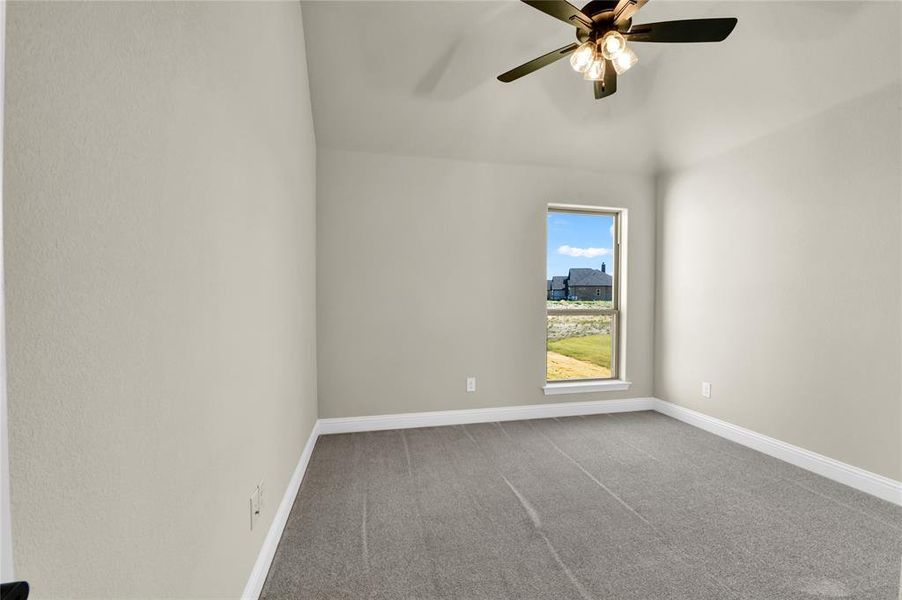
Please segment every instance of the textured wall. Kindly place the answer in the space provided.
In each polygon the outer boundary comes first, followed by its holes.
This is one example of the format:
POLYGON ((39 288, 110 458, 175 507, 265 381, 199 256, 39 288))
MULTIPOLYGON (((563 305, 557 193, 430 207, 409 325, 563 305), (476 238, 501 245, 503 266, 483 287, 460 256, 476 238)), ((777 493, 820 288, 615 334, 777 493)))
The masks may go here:
POLYGON ((658 225, 658 279, 655 378, 657 396, 885 476, 902 480, 902 431, 900 285, 900 209, 902 149, 902 94, 898 83, 709 162, 665 178, 659 188, 658 225), (699 394, 702 380, 714 384, 710 401, 699 394))
MULTIPOLYGON (((2 457, 0 461, 0 581, 9 581, 14 579, 14 573, 13 554, 11 536, 11 519, 9 495, 7 404, 5 313, 5 306, 1 306, 0 311, 0 325, 3 329, 0 333, 0 377, 0 436, 0 453, 2 457)), ((6 3, 0 5, 0 58, 5 55, 6 3)), ((0 90, 3 89, 3 79, 5 68, 0 71, 0 90)), ((0 273, 0 290, 2 290, 3 273, 0 273)), ((0 181, 2 181, 2 170, 0 170, 0 181)), ((0 142, 0 152, 2 152, 2 142, 0 142)))
POLYGON ((320 416, 331 417, 650 396, 652 389, 654 263, 654 202, 652 182, 644 176, 370 154, 320 149, 318 160, 318 377, 320 416), (635 384, 629 391, 545 397, 542 390, 545 378, 546 212, 548 202, 629 208, 627 376, 635 384), (478 377, 477 393, 465 393, 466 376, 478 377))
POLYGON ((32 582, 35 597, 234 597, 240 594, 315 418, 315 155, 300 6, 293 3, 10 3, 8 19, 5 191, 12 508, 17 575, 32 582), (249 494, 264 479, 267 505, 258 528, 249 531, 249 494))

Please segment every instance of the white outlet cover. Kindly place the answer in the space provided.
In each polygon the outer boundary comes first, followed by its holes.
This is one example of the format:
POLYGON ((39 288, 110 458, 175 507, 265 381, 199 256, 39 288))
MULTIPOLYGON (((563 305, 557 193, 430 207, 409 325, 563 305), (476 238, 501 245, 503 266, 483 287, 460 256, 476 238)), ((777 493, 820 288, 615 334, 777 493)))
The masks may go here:
POLYGON ((703 382, 702 385, 702 396, 706 398, 711 398, 711 383, 707 382, 703 382))
POLYGON ((250 516, 250 525, 252 531, 259 518, 261 510, 261 504, 260 489, 256 487, 249 500, 250 516))
POLYGON ((466 386, 467 392, 475 392, 476 390, 476 378, 474 377, 468 377, 466 386))

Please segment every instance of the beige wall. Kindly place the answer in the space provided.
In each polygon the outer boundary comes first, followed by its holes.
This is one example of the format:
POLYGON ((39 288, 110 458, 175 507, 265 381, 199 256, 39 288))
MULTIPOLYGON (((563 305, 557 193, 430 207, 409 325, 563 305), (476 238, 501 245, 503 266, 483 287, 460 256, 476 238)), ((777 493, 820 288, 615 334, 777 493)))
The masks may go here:
POLYGON ((654 247, 653 187, 648 177, 562 169, 503 165, 326 150, 321 148, 318 157, 318 377, 320 417, 332 417, 649 396, 652 390, 654 247), (629 307, 627 375, 635 385, 627 392, 544 397, 545 214, 548 202, 627 207, 629 211, 629 307), (477 393, 465 392, 466 376, 477 376, 477 393))
POLYGON ((660 180, 658 214, 655 390, 657 396, 876 473, 902 481, 902 417, 900 319, 900 211, 902 186, 901 89, 897 84, 819 115, 719 158, 660 180), (713 398, 701 398, 701 381, 712 382, 713 398))
POLYGON ((301 16, 299 4, 109 3, 10 3, 8 15, 4 214, 7 285, 11 486, 17 576, 31 581, 34 597, 238 597, 315 419, 315 145, 310 111, 301 16), (258 528, 249 531, 249 494, 264 479, 267 503, 258 528))

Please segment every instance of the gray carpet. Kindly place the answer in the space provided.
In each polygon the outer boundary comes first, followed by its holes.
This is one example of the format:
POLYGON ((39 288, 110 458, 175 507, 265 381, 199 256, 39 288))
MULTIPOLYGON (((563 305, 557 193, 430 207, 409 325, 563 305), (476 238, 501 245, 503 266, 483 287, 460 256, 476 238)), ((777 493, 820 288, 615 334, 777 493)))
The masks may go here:
POLYGON ((820 598, 897 599, 902 551, 902 512, 899 508, 656 413, 635 413, 324 436, 319 439, 264 588, 263 598, 506 599, 753 599, 783 600, 820 598))

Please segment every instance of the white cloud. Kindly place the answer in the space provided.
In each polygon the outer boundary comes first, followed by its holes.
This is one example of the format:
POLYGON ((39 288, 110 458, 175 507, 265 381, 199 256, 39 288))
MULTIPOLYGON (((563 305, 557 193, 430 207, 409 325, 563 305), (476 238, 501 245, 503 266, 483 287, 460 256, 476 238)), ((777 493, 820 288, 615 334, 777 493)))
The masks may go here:
POLYGON ((608 255, 611 251, 606 248, 598 248, 592 247, 584 248, 572 247, 568 245, 562 245, 556 250, 560 254, 575 257, 580 257, 591 258, 608 255))

